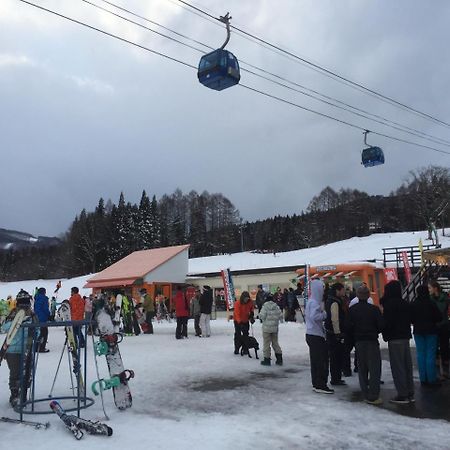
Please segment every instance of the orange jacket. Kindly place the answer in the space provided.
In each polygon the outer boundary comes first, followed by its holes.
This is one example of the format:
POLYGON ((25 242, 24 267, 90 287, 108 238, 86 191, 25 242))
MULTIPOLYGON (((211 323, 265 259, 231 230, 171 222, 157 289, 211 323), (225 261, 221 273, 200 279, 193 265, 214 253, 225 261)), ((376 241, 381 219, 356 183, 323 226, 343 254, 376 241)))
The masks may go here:
POLYGON ((84 317, 85 303, 83 299, 80 295, 81 294, 74 294, 70 297, 69 301, 71 310, 71 320, 84 320, 84 317))
POLYGON ((239 300, 235 302, 234 307, 234 318, 233 316, 234 321, 238 322, 239 323, 248 323, 250 318, 251 313, 253 313, 254 308, 254 304, 252 300, 250 299, 247 303, 243 303, 239 300))

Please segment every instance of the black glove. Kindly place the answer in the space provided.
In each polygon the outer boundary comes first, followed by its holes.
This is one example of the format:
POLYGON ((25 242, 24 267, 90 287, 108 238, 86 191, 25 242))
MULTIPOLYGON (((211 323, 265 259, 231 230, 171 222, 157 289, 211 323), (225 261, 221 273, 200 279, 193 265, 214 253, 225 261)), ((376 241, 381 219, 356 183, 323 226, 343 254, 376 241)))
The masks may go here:
POLYGON ((251 317, 250 319, 250 323, 253 324, 255 323, 255 321, 254 317, 251 317))

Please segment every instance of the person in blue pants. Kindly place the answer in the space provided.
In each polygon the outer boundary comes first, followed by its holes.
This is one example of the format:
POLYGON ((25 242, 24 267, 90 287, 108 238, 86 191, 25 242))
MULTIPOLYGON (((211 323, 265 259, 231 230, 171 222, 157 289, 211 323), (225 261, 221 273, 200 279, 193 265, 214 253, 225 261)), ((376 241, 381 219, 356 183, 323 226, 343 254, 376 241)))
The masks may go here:
POLYGON ((417 296, 411 307, 411 317, 414 328, 413 332, 416 345, 416 350, 421 386, 427 386, 436 387, 440 385, 437 379, 436 364, 435 365, 438 337, 438 332, 437 325, 441 319, 441 314, 435 303, 431 300, 427 285, 422 285, 418 287, 416 292, 417 296))

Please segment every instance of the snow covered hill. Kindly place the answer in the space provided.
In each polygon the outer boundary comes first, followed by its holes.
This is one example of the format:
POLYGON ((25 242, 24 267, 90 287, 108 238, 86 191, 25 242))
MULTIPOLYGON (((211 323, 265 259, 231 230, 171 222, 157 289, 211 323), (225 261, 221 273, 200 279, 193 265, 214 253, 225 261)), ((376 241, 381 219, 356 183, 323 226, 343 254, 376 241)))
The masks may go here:
MULTIPOLYGON (((373 260, 382 261, 383 255, 382 248, 394 247, 417 246, 421 238, 424 245, 432 243, 427 240, 428 235, 427 231, 414 232, 385 233, 375 234, 365 237, 357 237, 317 247, 273 254, 273 253, 266 254, 247 252, 208 257, 189 259, 189 275, 220 272, 224 268, 229 268, 233 271, 274 267, 283 267, 307 264, 314 266, 318 265, 347 263, 373 260)), ((440 236, 442 247, 450 247, 450 231, 446 230, 447 236, 440 236)))

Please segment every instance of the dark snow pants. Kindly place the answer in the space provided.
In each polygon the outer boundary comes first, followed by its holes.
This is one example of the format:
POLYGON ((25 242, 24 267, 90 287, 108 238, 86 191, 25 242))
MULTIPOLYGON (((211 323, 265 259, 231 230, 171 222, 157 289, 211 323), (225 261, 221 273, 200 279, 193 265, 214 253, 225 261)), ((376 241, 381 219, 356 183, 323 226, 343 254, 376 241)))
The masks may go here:
POLYGON ((148 330, 144 333, 147 334, 152 334, 154 333, 152 319, 154 317, 154 313, 153 311, 150 311, 146 312, 146 320, 145 320, 148 327, 148 330))
POLYGON ((412 397, 414 394, 413 369, 410 348, 409 339, 401 339, 397 340, 391 340, 388 342, 390 365, 394 382, 397 392, 400 397, 412 397))
POLYGON ((337 339, 335 335, 327 333, 327 337, 326 338, 328 347, 331 381, 333 383, 339 382, 342 377, 342 369, 344 349, 344 345, 341 341, 337 339))
POLYGON ((358 362, 358 372, 360 387, 366 399, 370 401, 373 401, 379 398, 380 391, 381 369, 381 355, 378 341, 357 341, 355 345, 358 362))
POLYGON ((202 331, 200 325, 200 315, 195 315, 194 318, 194 322, 195 334, 196 336, 200 336, 202 335, 202 331))
POLYGON ((18 396, 20 384, 20 371, 21 355, 14 353, 7 353, 5 356, 10 373, 9 374, 9 386, 12 396, 18 396))
POLYGON ((306 341, 309 348, 311 372, 312 385, 316 388, 323 388, 327 386, 328 376, 328 350, 325 338, 318 336, 306 334, 306 341))
POLYGON ((39 351, 42 351, 46 349, 46 347, 48 339, 48 327, 41 327, 40 330, 39 340, 40 344, 39 347, 39 351))
POLYGON ((188 331, 187 332, 188 317, 177 317, 176 336, 177 339, 181 339, 183 337, 187 337, 188 331))

